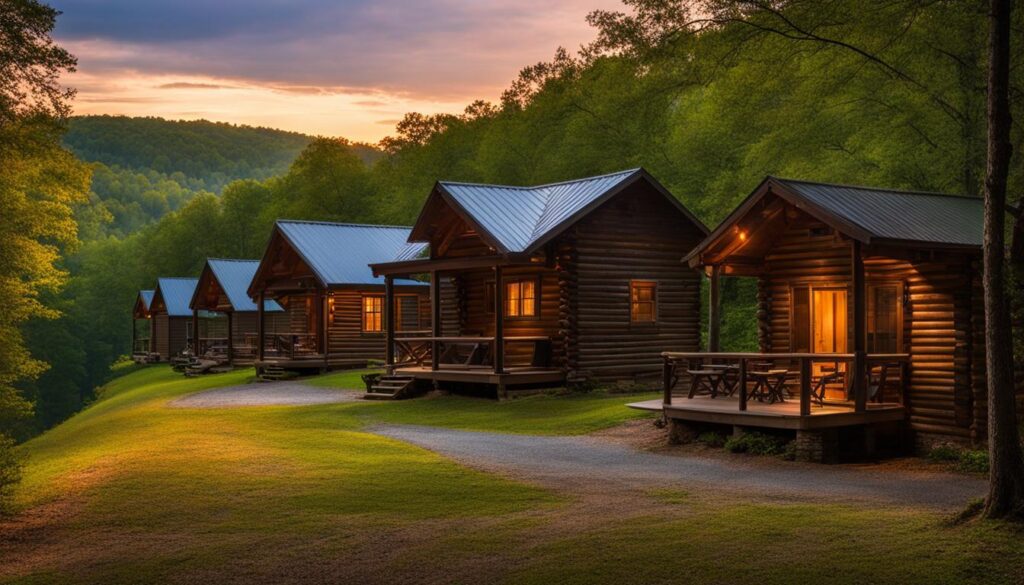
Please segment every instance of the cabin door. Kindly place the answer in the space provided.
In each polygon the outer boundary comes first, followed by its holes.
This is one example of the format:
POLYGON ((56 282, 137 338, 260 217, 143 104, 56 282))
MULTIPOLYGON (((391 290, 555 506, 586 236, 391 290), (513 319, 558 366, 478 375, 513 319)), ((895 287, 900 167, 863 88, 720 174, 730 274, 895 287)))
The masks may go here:
MULTIPOLYGON (((812 353, 846 353, 848 348, 848 291, 844 288, 825 288, 823 289, 812 289, 811 333, 812 353)), ((842 362, 834 363, 814 362, 811 373, 815 376, 828 375, 836 370, 845 371, 847 365, 842 362)))

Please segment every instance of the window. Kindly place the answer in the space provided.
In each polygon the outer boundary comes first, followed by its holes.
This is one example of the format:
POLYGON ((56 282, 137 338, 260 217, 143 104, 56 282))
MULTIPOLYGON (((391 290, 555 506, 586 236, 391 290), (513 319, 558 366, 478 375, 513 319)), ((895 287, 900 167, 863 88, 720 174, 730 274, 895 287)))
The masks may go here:
POLYGON ((819 287, 806 285, 793 287, 791 291, 791 351, 798 352, 829 353, 847 353, 848 333, 848 290, 844 287, 831 286, 819 287))
POLYGON ((657 294, 657 283, 649 281, 631 281, 630 286, 630 291, 631 321, 635 323, 652 323, 656 321, 657 294))
POLYGON ((505 282, 505 315, 509 317, 535 317, 537 314, 537 282, 535 279, 512 280, 505 282))
POLYGON ((867 352, 872 353, 897 353, 901 351, 902 341, 902 310, 901 301, 902 293, 900 283, 869 284, 867 288, 867 352))
POLYGON ((378 333, 383 331, 383 296, 376 295, 372 296, 363 296, 363 307, 362 328, 363 332, 378 333))

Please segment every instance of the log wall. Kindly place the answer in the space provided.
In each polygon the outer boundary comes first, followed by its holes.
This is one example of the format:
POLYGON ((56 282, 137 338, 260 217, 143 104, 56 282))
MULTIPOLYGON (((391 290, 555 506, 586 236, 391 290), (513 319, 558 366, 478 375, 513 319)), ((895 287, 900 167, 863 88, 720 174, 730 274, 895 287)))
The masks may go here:
POLYGON ((565 364, 571 378, 588 378, 603 382, 635 381, 660 375, 663 351, 697 351, 700 343, 700 274, 681 263, 682 257, 705 237, 703 231, 682 218, 676 209, 659 194, 647 187, 636 185, 588 215, 558 241, 555 248, 562 290, 559 298, 561 335, 567 348, 565 364), (631 323, 630 284, 632 280, 656 281, 656 323, 631 323))
MULTIPOLYGON (((894 259, 892 250, 873 251, 869 247, 865 251, 865 273, 868 281, 898 281, 905 289, 904 302, 903 352, 910 354, 909 381, 905 399, 911 428, 916 431, 969 439, 974 435, 977 424, 979 395, 973 379, 977 366, 973 348, 977 347, 978 322, 972 302, 971 266, 969 257, 955 254, 919 255, 906 251, 894 259)), ((790 309, 790 287, 799 284, 851 286, 851 245, 821 223, 802 215, 791 221, 765 258, 765 269, 759 284, 759 336, 762 352, 791 352, 790 309)), ((848 322, 852 324, 852 290, 848 289, 848 322)), ((847 348, 853 351, 852 328, 847 348)))

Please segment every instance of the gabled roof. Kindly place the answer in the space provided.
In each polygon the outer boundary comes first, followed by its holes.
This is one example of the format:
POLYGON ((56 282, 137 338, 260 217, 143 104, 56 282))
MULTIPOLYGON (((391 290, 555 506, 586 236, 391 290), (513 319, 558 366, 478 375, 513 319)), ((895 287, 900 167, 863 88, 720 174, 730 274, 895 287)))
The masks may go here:
MULTIPOLYGON (((358 285, 384 285, 384 278, 374 276, 368 264, 414 258, 426 249, 426 244, 408 243, 410 227, 369 225, 291 220, 277 220, 274 228, 288 243, 309 267, 323 286, 358 285)), ((396 279, 394 284, 410 286, 426 286, 426 283, 409 279, 396 279)))
POLYGON ((983 235, 983 200, 975 197, 924 192, 918 192, 821 183, 770 177, 774 182, 823 210, 862 229, 870 238, 963 246, 981 247, 983 235))
POLYGON ((772 194, 849 237, 864 243, 885 243, 923 247, 951 247, 972 249, 981 248, 982 242, 983 202, 980 198, 964 196, 813 182, 768 176, 759 185, 707 238, 683 259, 690 260, 703 253, 739 222, 767 195, 772 194))
MULTIPOLYGON (((209 271, 227 297, 234 311, 239 312, 257 312, 257 304, 249 296, 247 291, 259 265, 259 261, 255 260, 209 258, 203 272, 209 271)), ((267 299, 264 303, 264 311, 276 312, 283 311, 283 308, 275 301, 267 299)), ((201 294, 197 288, 194 296, 201 294)))
POLYGON ((154 294, 154 290, 150 289, 140 290, 138 294, 137 303, 140 299, 144 308, 147 312, 150 308, 154 294))
MULTIPOLYGON (((463 183, 442 181, 436 184, 434 192, 439 194, 476 229, 487 242, 503 253, 530 253, 628 186, 638 181, 647 181, 660 192, 692 222, 707 234, 707 228, 661 185, 641 167, 605 175, 531 187, 463 183)), ((418 241, 426 241, 427 237, 419 228, 419 220, 412 236, 418 241)))
POLYGON ((168 316, 174 317, 191 316, 190 304, 198 279, 194 278, 168 277, 160 277, 154 293, 154 299, 158 297, 162 299, 168 316))

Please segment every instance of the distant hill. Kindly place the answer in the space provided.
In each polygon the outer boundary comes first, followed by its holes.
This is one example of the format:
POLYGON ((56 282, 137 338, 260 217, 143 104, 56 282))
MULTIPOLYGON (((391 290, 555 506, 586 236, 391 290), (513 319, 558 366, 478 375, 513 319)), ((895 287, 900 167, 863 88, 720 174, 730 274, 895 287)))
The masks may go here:
MULTIPOLYGON (((312 140, 312 136, 274 129, 205 121, 173 121, 154 117, 136 118, 124 116, 81 116, 72 119, 64 143, 82 160, 144 172, 151 170, 167 175, 179 172, 189 179, 199 179, 207 191, 218 192, 229 182, 236 179, 263 179, 283 173, 304 147, 312 140)), ((356 144, 352 148, 369 165, 379 157, 380 152, 368 145, 356 144)))
MULTIPOLYGON (((79 212, 80 229, 84 238, 101 237, 109 234, 124 236, 179 208, 198 193, 207 192, 218 194, 232 181, 243 179, 262 180, 285 173, 302 150, 313 140, 313 136, 274 129, 207 121, 176 121, 153 117, 103 116, 73 117, 63 143, 79 158, 94 165, 91 204, 79 212)), ((370 166, 382 153, 370 145, 352 144, 353 151, 370 166)))

